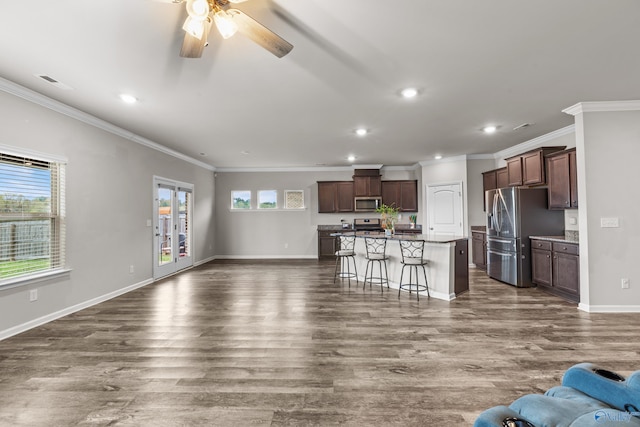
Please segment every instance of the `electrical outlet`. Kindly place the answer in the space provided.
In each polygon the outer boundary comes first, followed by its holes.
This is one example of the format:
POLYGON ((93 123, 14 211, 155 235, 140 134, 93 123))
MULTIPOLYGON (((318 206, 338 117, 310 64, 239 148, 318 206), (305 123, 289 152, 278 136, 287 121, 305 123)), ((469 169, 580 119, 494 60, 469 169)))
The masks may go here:
POLYGON ((627 278, 622 278, 621 281, 621 285, 622 289, 629 289, 630 285, 630 280, 627 278))
POLYGON ((288 243, 284 243, 284 248, 287 249, 288 247, 288 243))
POLYGON ((130 265, 129 268, 129 273, 132 274, 134 273, 135 269, 134 270, 134 265, 130 265))
POLYGON ((38 289, 31 289, 29 293, 29 301, 32 302, 37 301, 38 299, 38 289))

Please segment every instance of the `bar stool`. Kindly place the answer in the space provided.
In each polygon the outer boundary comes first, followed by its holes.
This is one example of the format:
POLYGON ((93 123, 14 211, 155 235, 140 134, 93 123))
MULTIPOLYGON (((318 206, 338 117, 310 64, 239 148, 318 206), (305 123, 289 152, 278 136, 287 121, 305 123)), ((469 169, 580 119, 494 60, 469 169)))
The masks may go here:
POLYGON ((402 289, 408 289, 410 294, 414 285, 418 301, 419 301, 419 293, 426 290, 428 297, 430 297, 425 266, 429 262, 423 258, 424 252, 424 241, 420 240, 401 240, 399 241, 402 259, 401 261, 402 265, 398 296, 400 297, 400 293, 402 289), (402 281, 405 267, 409 267, 409 283, 403 283, 402 281), (419 284, 418 267, 422 267, 425 285, 419 284), (415 272, 415 283, 413 283, 413 275, 415 272))
POLYGON ((387 238, 365 237, 366 256, 367 264, 365 273, 363 290, 365 288, 367 281, 372 287, 372 283, 379 284, 381 288, 381 292, 383 292, 383 284, 386 284, 389 289, 389 285, 386 261, 390 258, 386 255, 386 248, 387 238), (373 276, 374 266, 377 263, 380 275, 376 277, 373 276), (382 268, 384 265, 384 278, 383 275, 382 268))
POLYGON ((355 235, 338 235, 339 246, 338 251, 335 252, 336 260, 334 274, 334 284, 338 276, 342 279, 348 278, 349 282, 349 288, 350 286, 350 279, 355 278, 358 283, 355 257, 355 253, 354 249, 355 245, 355 235), (353 264, 354 273, 350 271, 350 259, 353 264), (340 270, 337 269, 340 264, 340 270))

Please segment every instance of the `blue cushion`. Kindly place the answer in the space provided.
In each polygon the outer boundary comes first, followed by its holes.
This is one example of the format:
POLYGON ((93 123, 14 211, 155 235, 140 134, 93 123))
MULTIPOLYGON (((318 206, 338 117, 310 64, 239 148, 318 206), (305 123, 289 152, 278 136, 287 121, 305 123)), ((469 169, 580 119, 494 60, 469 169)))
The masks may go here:
POLYGON ((604 370, 592 363, 582 363, 569 368, 563 377, 562 385, 550 389, 543 395, 526 395, 513 402, 509 407, 499 406, 484 411, 476 420, 473 427, 503 427, 503 421, 507 418, 518 418, 526 421, 537 427, 640 427, 640 371, 633 372, 626 380, 612 372, 604 370))
POLYGON ((473 427, 503 427, 503 421, 507 418, 523 418, 515 411, 505 406, 497 406, 484 411, 481 413, 474 423, 473 427))
POLYGON ((615 374, 604 371, 601 375, 596 372, 600 369, 597 365, 589 363, 581 363, 572 367, 565 372, 561 385, 573 388, 583 393, 603 402, 612 407, 622 411, 628 411, 635 412, 640 410, 640 371, 634 372, 627 381, 617 381, 610 378, 615 374))
POLYGON ((597 404, 576 399, 572 400, 541 395, 531 394, 522 397, 513 402, 509 407, 517 412, 525 418, 530 420, 536 427, 570 427, 576 419, 587 413, 593 412, 600 409, 611 409, 602 403, 597 404))

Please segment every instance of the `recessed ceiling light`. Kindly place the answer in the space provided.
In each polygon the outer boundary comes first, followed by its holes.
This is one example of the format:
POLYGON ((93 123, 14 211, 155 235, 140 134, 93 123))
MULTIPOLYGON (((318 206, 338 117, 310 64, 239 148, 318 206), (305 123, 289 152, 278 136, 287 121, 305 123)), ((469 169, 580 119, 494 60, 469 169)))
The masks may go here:
POLYGON ((240 154, 246 155, 250 154, 250 151, 246 150, 244 150, 240 152, 242 153, 240 154))
POLYGON ((351 162, 355 161, 356 157, 353 155, 349 155, 347 159, 347 160, 351 162))
POLYGON ((119 95, 120 99, 124 102, 128 104, 133 104, 137 102, 138 100, 136 97, 130 94, 126 94, 124 93, 119 95))
POLYGON ((442 155, 438 155, 440 154, 436 155, 435 154, 434 159, 438 160, 442 159, 442 155))
POLYGON ((416 97, 418 94, 418 90, 415 88, 404 88, 406 89, 402 89, 400 93, 403 96, 401 97, 407 98, 407 99, 416 97))
POLYGON ((368 130, 365 128, 359 128, 354 132, 359 136, 366 136, 368 134, 368 130))
POLYGON ((496 126, 491 125, 483 128, 483 132, 490 134, 496 132, 497 128, 496 126))

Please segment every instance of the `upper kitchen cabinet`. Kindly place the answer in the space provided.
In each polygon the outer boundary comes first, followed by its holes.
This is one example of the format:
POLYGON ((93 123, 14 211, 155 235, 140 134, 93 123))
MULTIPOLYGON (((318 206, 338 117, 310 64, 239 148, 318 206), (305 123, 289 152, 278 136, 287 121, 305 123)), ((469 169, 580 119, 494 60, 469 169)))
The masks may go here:
POLYGON ((559 152, 546 156, 549 208, 552 209, 557 209, 578 208, 576 160, 576 153, 574 148, 566 151, 559 152))
POLYGON ((381 177, 378 169, 355 169, 353 178, 354 186, 354 194, 356 197, 377 196, 377 197, 381 196, 381 177))
POLYGON ((418 212, 417 180, 391 180, 389 181, 381 181, 382 204, 399 207, 401 212, 418 212))
POLYGON ((507 164, 507 186, 519 186, 523 185, 522 168, 522 156, 518 156, 513 158, 506 160, 507 164))
MULTIPOLYGON (((503 188, 508 186, 507 173, 507 168, 505 167, 503 168, 497 169, 485 172, 483 172, 483 194, 488 190, 499 188, 503 188)), ((485 204, 485 200, 483 195, 483 208, 486 210, 485 204)))
POLYGON ((354 185, 353 181, 323 181, 318 183, 318 213, 354 212, 354 185))
POLYGON ((506 159, 507 164, 508 186, 527 186, 542 185, 546 184, 545 161, 545 156, 554 152, 563 150, 566 147, 543 147, 506 159))

